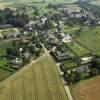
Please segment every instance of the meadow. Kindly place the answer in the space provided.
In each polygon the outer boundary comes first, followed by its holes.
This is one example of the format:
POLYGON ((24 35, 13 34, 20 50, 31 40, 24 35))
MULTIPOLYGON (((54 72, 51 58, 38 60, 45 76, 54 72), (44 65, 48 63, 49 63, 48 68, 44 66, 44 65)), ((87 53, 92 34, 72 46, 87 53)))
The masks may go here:
POLYGON ((81 44, 85 46, 89 49, 94 53, 100 55, 100 26, 95 26, 97 27, 84 27, 82 31, 81 30, 80 34, 76 39, 77 41, 81 43, 81 44))
POLYGON ((90 53, 90 51, 79 44, 75 42, 71 43, 67 43, 67 45, 76 55, 80 57, 86 55, 90 53))

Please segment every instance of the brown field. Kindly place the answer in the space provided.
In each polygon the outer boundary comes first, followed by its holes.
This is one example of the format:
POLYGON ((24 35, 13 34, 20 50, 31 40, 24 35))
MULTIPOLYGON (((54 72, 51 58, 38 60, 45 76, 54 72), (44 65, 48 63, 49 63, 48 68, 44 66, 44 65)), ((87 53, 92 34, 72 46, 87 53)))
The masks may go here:
POLYGON ((4 3, 0 2, 0 9, 3 9, 10 6, 11 7, 10 5, 14 4, 10 2, 11 3, 5 3, 7 2, 4 3))
POLYGON ((0 9, 4 9, 5 7, 4 3, 0 3, 0 9))
POLYGON ((30 66, 27 66, 24 68, 19 72, 18 72, 13 76, 2 83, 0 83, 0 100, 68 100, 67 96, 64 89, 63 85, 55 64, 51 57, 45 56, 38 60, 39 61, 34 63, 30 66))
POLYGON ((72 90, 73 96, 75 100, 100 100, 100 75, 99 77, 95 77, 95 78, 83 81, 77 84, 71 88, 72 90))

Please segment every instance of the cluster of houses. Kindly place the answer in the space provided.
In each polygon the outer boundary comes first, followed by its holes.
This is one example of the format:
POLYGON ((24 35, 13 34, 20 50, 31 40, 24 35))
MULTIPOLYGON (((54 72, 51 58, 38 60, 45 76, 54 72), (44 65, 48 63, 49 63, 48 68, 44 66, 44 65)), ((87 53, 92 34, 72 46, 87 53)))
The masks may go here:
POLYGON ((3 29, 0 29, 0 38, 1 40, 5 39, 16 38, 21 36, 25 34, 23 33, 21 33, 18 29, 14 28, 7 28, 3 29))
POLYGON ((58 37, 61 42, 64 43, 72 42, 72 36, 71 38, 70 34, 65 33, 61 32, 56 32, 54 33, 56 37, 58 37))
POLYGON ((52 33, 51 35, 51 31, 41 31, 40 33, 39 31, 38 37, 40 40, 45 46, 49 51, 53 49, 53 48, 59 44, 59 42, 57 38, 55 38, 55 37, 52 33))
POLYGON ((16 68, 16 69, 20 68, 32 60, 38 58, 41 54, 42 56, 43 51, 44 52, 42 47, 41 44, 37 43, 37 41, 33 42, 35 41, 31 39, 23 39, 19 40, 14 40, 13 43, 13 45, 14 43, 13 48, 9 48, 13 50, 13 49, 19 53, 15 55, 13 55, 13 53, 8 54, 7 57, 8 58, 11 65, 11 67, 16 68))
POLYGON ((89 10, 79 7, 76 5, 77 6, 73 5, 68 5, 67 7, 67 4, 58 4, 62 6, 57 6, 57 10, 63 14, 59 17, 61 17, 61 21, 64 23, 68 21, 74 22, 73 21, 77 20, 77 23, 80 23, 81 20, 81 24, 90 26, 91 25, 95 24, 96 25, 100 25, 100 18, 97 18, 91 10, 89 10))
POLYGON ((51 51, 53 52, 51 52, 56 59, 57 61, 61 61, 71 59, 73 59, 74 55, 70 50, 70 49, 63 44, 59 44, 59 45, 55 47, 56 48, 51 51))
POLYGON ((88 56, 86 57, 78 58, 71 60, 70 61, 69 63, 68 61, 68 65, 66 61, 61 63, 60 68, 63 72, 62 77, 64 77, 64 79, 65 79, 67 83, 72 84, 70 83, 74 83, 80 80, 90 77, 91 67, 90 69, 92 59, 94 59, 90 56, 88 56), (79 77, 79 79, 78 80, 75 78, 79 77), (75 75, 79 74, 78 75, 78 76, 75 75))

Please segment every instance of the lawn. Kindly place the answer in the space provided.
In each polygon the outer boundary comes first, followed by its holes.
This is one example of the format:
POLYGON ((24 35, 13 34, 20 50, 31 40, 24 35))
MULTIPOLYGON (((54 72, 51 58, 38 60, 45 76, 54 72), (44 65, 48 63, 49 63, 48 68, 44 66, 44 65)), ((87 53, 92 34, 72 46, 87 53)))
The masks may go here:
POLYGON ((77 41, 81 43, 81 44, 85 46, 91 50, 95 53, 99 55, 100 55, 100 26, 96 26, 98 27, 91 27, 93 28, 86 27, 85 26, 80 34, 76 39, 77 41))
POLYGON ((5 56, 6 54, 6 50, 8 47, 12 47, 12 42, 10 41, 0 41, 0 56, 5 56))
MULTIPOLYGON (((14 69, 10 68, 10 66, 7 60, 2 58, 0 58, 0 82, 12 75, 15 71, 14 69)), ((12 47, 12 42, 8 41, 1 41, 0 44, 0 56, 5 56, 6 54, 6 48, 10 47, 11 45, 12 47)))
POLYGON ((7 60, 4 60, 0 59, 0 82, 4 80, 13 74, 16 70, 11 68, 7 60))
POLYGON ((8 29, 0 30, 0 32, 2 35, 6 35, 11 34, 15 32, 16 32, 14 28, 12 28, 8 29))
POLYGON ((12 72, 10 72, 4 69, 0 68, 0 82, 12 75, 12 72))
POLYGON ((62 29, 62 31, 68 34, 72 34, 70 35, 75 36, 75 34, 73 34, 81 28, 78 26, 68 27, 70 26, 63 26, 62 29))
POLYGON ((41 59, 37 62, 33 63, 33 65, 27 67, 21 71, 17 73, 11 78, 6 82, 6 81, 2 84, 1 82, 0 87, 0 96, 1 100, 68 100, 67 96, 65 91, 61 80, 55 64, 52 58, 47 56, 41 59))
POLYGON ((76 67, 77 67, 77 62, 76 61, 68 60, 63 62, 64 66, 66 69, 70 69, 76 67))

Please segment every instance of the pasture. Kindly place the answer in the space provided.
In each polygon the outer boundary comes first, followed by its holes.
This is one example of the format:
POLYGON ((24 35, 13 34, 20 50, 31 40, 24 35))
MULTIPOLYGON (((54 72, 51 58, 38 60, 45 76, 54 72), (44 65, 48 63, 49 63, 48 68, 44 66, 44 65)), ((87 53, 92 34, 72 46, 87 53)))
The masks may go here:
POLYGON ((79 36, 75 39, 83 45, 87 47, 88 49, 93 50, 91 51, 99 55, 100 55, 100 26, 96 26, 98 27, 84 27, 82 31, 81 31, 79 35, 79 36))
POLYGON ((72 86, 71 89, 74 99, 75 100, 100 100, 100 76, 87 80, 85 80, 80 82, 75 85, 72 86))
POLYGON ((0 84, 0 99, 3 100, 68 100, 67 96, 64 89, 61 79, 58 72, 55 64, 51 57, 46 56, 46 57, 43 58, 38 60, 39 61, 34 63, 30 66, 27 66, 21 70, 21 71, 17 73, 9 79, 0 84))
POLYGON ((79 44, 75 42, 71 43, 67 43, 67 46, 78 56, 82 56, 86 55, 90 53, 88 49, 85 48, 79 44))

